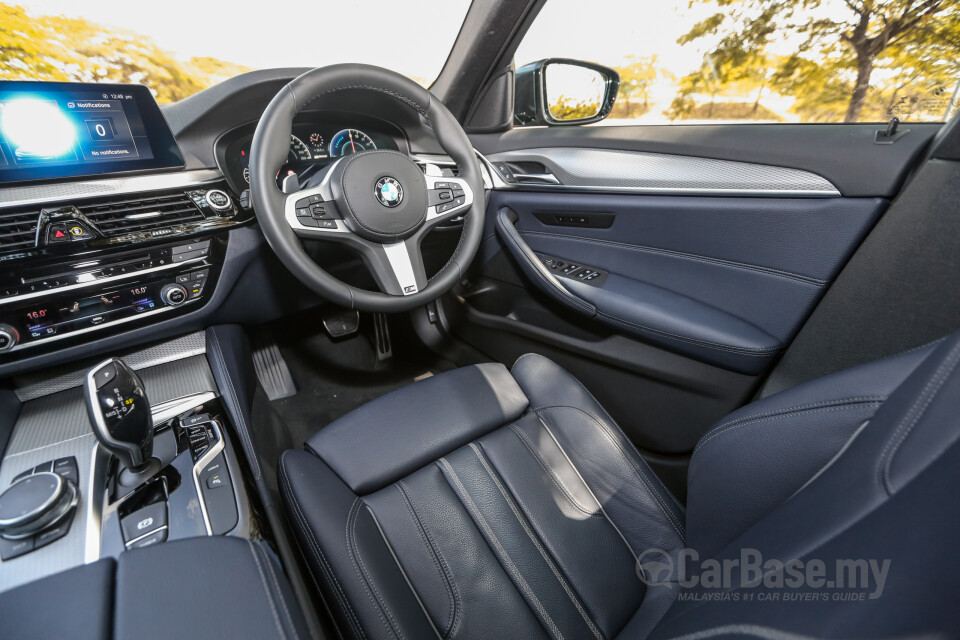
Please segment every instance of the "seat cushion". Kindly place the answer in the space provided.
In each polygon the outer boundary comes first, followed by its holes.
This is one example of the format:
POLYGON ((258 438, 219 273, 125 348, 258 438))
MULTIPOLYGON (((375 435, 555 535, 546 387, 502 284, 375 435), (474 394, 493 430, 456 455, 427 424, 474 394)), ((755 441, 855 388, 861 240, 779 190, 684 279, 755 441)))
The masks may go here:
POLYGON ((574 378, 542 356, 521 357, 510 373, 501 365, 480 365, 442 374, 389 394, 345 417, 312 437, 305 449, 285 452, 279 465, 282 494, 302 547, 344 634, 366 638, 613 637, 632 620, 648 595, 635 570, 636 554, 652 547, 674 552, 683 546, 684 511, 657 479, 604 410, 574 378))

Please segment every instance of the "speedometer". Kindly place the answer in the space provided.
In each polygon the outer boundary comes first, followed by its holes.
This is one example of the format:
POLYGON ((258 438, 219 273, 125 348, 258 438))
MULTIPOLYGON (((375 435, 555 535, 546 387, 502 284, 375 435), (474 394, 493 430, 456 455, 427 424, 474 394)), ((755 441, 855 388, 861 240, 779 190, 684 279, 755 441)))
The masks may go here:
POLYGON ((304 161, 308 161, 312 160, 312 155, 307 145, 299 138, 297 136, 291 135, 291 140, 290 151, 288 157, 288 161, 295 161, 299 160, 304 161))
POLYGON ((370 137, 365 133, 356 129, 345 129, 335 134, 331 140, 329 148, 330 155, 334 157, 345 156, 363 151, 377 149, 376 145, 370 137))

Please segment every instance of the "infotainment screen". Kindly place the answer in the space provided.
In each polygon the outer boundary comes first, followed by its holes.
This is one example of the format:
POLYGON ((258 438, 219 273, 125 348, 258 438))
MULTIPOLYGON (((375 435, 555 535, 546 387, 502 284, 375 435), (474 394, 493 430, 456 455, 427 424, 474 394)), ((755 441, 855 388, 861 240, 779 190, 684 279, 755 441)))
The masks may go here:
POLYGON ((0 182, 5 183, 182 167, 184 162, 173 136, 154 98, 144 85, 0 81, 0 182))

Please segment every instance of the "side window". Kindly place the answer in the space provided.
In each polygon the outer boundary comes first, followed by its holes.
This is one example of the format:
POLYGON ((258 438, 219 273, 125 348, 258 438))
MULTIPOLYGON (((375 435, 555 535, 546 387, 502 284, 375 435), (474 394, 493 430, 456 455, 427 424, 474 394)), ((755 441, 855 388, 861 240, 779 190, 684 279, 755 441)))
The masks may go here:
MULTIPOLYGON (((548 0, 522 41, 515 56, 518 70, 545 59, 583 60, 611 68, 620 75, 615 99, 603 124, 659 124, 755 122, 774 123, 829 123, 884 122, 895 117, 904 122, 940 122, 949 119, 957 108, 960 77, 960 3, 901 0, 691 0, 677 3, 652 0, 601 0, 585 5, 579 0, 548 0)), ((544 100, 551 99, 549 74, 544 74, 544 100)), ((544 104, 544 111, 562 110, 564 105, 544 104)))

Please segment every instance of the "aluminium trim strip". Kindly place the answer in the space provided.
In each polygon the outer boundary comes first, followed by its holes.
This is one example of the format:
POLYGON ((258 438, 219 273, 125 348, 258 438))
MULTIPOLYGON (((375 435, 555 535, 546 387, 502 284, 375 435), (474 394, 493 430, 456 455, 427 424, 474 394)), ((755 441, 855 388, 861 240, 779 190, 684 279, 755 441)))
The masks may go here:
POLYGON ((223 433, 216 420, 212 420, 208 423, 201 424, 211 424, 217 434, 218 439, 198 461, 194 464, 193 471, 194 482, 196 489, 206 530, 208 536, 213 535, 208 512, 200 481, 200 474, 225 448, 223 433))
POLYGON ((203 260, 208 256, 203 256, 180 262, 175 262, 171 260, 170 264, 159 266, 119 275, 96 279, 86 282, 52 288, 14 296, 0 298, 0 306, 16 302, 63 292, 109 283, 136 276, 183 267, 203 260))
POLYGON ((181 172, 108 179, 21 186, 0 188, 0 209, 36 204, 51 204, 62 201, 100 197, 177 188, 192 187, 223 180, 223 175, 216 169, 201 169, 181 172))

